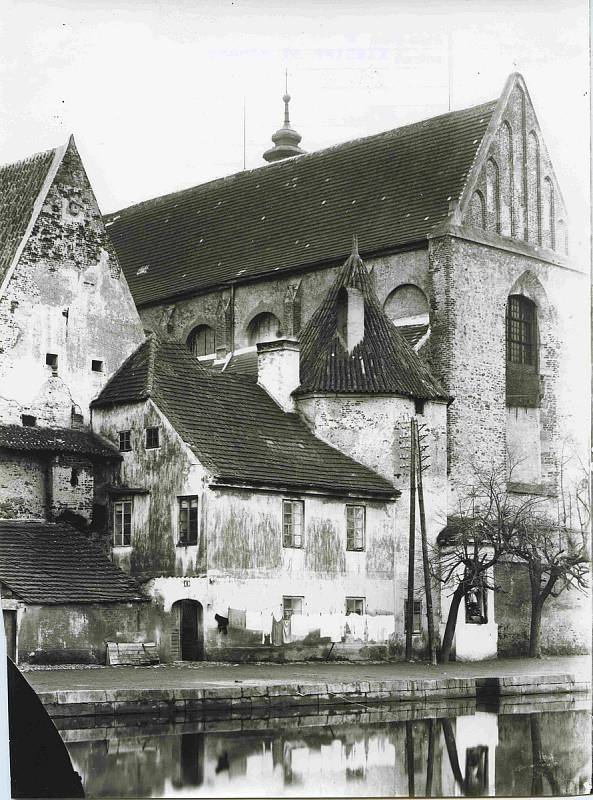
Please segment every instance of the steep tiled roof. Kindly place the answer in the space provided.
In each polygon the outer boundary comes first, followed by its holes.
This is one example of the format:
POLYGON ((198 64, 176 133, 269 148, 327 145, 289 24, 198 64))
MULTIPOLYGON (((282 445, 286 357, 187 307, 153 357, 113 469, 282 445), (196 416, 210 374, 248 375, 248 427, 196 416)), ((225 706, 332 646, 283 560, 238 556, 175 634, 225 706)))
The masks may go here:
POLYGON ((112 444, 89 431, 77 429, 32 427, 15 425, 0 425, 0 448, 19 451, 38 451, 50 453, 78 453, 90 456, 106 458, 121 458, 121 454, 112 444))
POLYGON ((396 326, 398 331, 405 339, 412 348, 424 337, 428 330, 428 324, 415 324, 413 325, 400 325, 396 326))
POLYGON ((425 239, 430 232, 447 218, 450 200, 458 199, 497 102, 493 102, 457 111, 400 128, 235 175, 129 207, 106 217, 108 229, 136 303, 141 305, 262 274, 281 272, 317 264, 341 263, 347 255, 344 246, 354 231, 358 232, 367 255, 425 239))
POLYGON ((138 584, 110 561, 98 544, 94 543, 87 535, 64 524, 55 524, 44 522, 0 520, 0 581, 26 602, 37 604, 124 602, 146 600, 138 584))
POLYGON ((320 392, 380 393, 396 394, 422 399, 446 399, 445 392, 433 377, 427 365, 412 348, 384 312, 375 292, 372 281, 358 253, 354 251, 345 263, 321 304, 301 332, 300 385, 297 393, 320 392), (364 337, 349 353, 338 332, 338 310, 340 291, 345 287, 351 287, 360 291, 364 299, 364 337))
POLYGON ((184 345, 150 336, 112 378, 92 405, 96 407, 139 401, 151 397, 178 433, 217 480, 234 484, 287 486, 357 494, 393 496, 398 493, 391 484, 369 469, 352 460, 315 437, 297 415, 284 413, 264 390, 248 376, 215 372, 203 368, 184 345))
POLYGON ((0 284, 3 279, 15 256, 18 246, 24 235, 31 218, 36 201, 40 193, 57 150, 50 150, 32 156, 19 162, 0 167, 0 284))

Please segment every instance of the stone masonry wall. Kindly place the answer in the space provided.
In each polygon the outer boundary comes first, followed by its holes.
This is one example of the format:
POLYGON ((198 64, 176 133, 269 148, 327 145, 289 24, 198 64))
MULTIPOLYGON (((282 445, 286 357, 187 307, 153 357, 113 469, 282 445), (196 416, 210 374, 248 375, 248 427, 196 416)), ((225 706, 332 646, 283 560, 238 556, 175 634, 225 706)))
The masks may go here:
POLYGON ((24 250, 0 301, 0 422, 20 423, 22 414, 35 415, 40 426, 70 426, 73 405, 88 423, 88 404, 123 361, 144 340, 142 326, 114 251, 106 233, 98 206, 75 146, 71 140, 24 250), (57 370, 45 362, 49 353, 58 357, 57 370), (92 360, 101 362, 94 371, 92 360))
POLYGON ((588 330, 586 277, 583 273, 499 247, 448 236, 431 240, 430 253, 432 335, 430 341, 430 360, 435 374, 454 398, 448 412, 448 449, 453 498, 466 486, 474 470, 472 465, 486 467, 504 463, 508 444, 507 437, 505 386, 505 312, 508 294, 521 292, 535 301, 538 308, 540 367, 542 390, 540 437, 542 468, 542 484, 557 491, 562 452, 575 455, 571 464, 578 473, 577 457, 586 458, 589 411, 586 372, 588 345, 581 332, 588 330))
POLYGON ((11 451, 0 451, 0 518, 9 519, 44 519, 46 511, 46 499, 47 461, 32 454, 18 454, 11 451))

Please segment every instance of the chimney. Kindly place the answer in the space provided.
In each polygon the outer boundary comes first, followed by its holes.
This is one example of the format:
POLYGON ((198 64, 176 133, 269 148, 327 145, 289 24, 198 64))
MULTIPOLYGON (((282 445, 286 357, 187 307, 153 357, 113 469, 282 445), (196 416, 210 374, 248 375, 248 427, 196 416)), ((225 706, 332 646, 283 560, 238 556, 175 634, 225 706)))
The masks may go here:
POLYGON ((263 387, 285 412, 294 412, 295 406, 291 393, 300 385, 300 373, 299 369, 300 347, 298 340, 293 337, 257 343, 257 358, 258 384, 263 387))
POLYGON ((338 332, 349 353, 361 342, 364 337, 365 330, 364 325, 364 297, 362 293, 359 289, 352 287, 343 287, 340 291, 338 298, 337 315, 337 326, 338 332))

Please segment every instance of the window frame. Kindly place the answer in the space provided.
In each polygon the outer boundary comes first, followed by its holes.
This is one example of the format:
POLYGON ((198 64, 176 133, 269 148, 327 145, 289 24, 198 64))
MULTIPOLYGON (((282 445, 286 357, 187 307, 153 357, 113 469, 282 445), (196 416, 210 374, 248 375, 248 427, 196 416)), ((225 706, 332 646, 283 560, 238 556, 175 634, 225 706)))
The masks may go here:
POLYGON ((346 504, 345 514, 346 516, 346 550, 350 552, 364 552, 366 547, 366 506, 363 504, 346 504), (356 510, 362 510, 362 528, 360 533, 361 539, 361 543, 357 545, 356 536, 357 538, 356 520, 354 520, 354 526, 351 530, 350 523, 350 514, 356 510))
POLYGON ((131 452, 132 448, 131 441, 131 429, 125 429, 127 430, 118 431, 119 441, 119 452, 131 452), (122 446, 124 439, 127 435, 127 447, 122 446))
MULTIPOLYGON (((418 599, 419 600, 414 599, 413 604, 413 620, 412 635, 421 635, 423 631, 422 624, 422 600, 418 599)), ((404 633, 407 633, 407 606, 408 602, 406 597, 404 601, 404 633)))
POLYGON ((304 545, 305 515, 305 504, 304 500, 298 499, 283 498, 282 503, 282 544, 284 548, 291 549, 303 549, 304 545), (295 537, 294 524, 294 508, 298 506, 300 509, 300 531, 295 537), (289 522, 287 520, 287 506, 291 509, 289 522), (295 543, 296 538, 300 538, 299 544, 295 543))
POLYGON ((197 358, 201 358, 216 355, 216 328, 206 323, 202 323, 195 326, 190 333, 187 340, 188 347, 193 355, 197 358), (203 332, 203 353, 198 353, 198 339, 203 332), (209 349, 207 344, 209 339, 211 340, 211 349, 209 349))
POLYGON ((177 522, 178 526, 178 536, 177 547, 183 547, 195 546, 198 544, 199 530, 199 497, 196 495, 188 495, 186 496, 177 496, 178 504, 177 508, 178 512, 177 522), (182 518, 184 510, 186 513, 186 535, 182 537, 182 518), (193 537, 192 535, 192 522, 195 529, 193 537), (185 502, 187 504, 186 508, 182 507, 185 502), (195 510, 195 515, 191 515, 194 508, 195 510), (195 537, 195 541, 191 540, 195 537))
POLYGON ((362 616, 366 614, 366 597, 354 596, 347 596, 345 599, 345 614, 358 614, 362 616), (361 602, 361 611, 355 611, 348 610, 348 603, 356 603, 361 602))
POLYGON ((147 426, 145 429, 145 449, 157 449, 161 446, 160 441, 160 426, 147 426), (156 432, 156 444, 149 444, 149 432, 156 432))
POLYGON ((112 519, 112 548, 132 547, 132 529, 133 499, 131 498, 121 498, 113 502, 112 519), (120 541, 116 540, 119 535, 120 541))
POLYGON ((464 596, 465 624, 472 625, 483 625, 488 623, 488 605, 487 588, 484 584, 484 581, 479 581, 478 585, 471 588, 464 596), (476 595, 475 610, 470 607, 470 596, 472 592, 476 595))
POLYGON ((288 620, 295 614, 302 614, 303 612, 304 596, 283 596, 282 601, 282 615, 284 620, 288 620), (293 601, 298 601, 298 608, 293 608, 293 601))
POLYGON ((505 335, 506 357, 507 362, 516 366, 529 370, 536 371, 538 367, 539 345, 538 339, 537 306, 532 300, 524 295, 514 294, 508 296, 507 301, 505 319, 505 335))

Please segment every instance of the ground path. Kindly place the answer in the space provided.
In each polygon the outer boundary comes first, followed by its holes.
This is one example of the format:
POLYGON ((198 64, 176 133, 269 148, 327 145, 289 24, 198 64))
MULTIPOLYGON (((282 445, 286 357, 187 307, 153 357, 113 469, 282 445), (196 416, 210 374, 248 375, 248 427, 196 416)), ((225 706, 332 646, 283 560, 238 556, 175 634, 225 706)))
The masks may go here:
POLYGON ((535 684, 538 675, 570 674, 580 681, 591 681, 591 659, 587 656, 553 656, 540 659, 517 658, 468 663, 455 662, 434 667, 424 663, 338 663, 234 664, 205 662, 167 664, 154 667, 124 667, 25 669, 25 676, 37 692, 71 691, 100 689, 111 690, 203 688, 244 685, 252 685, 340 683, 351 683, 355 681, 386 681, 454 678, 498 678, 516 676, 531 676, 535 684))

